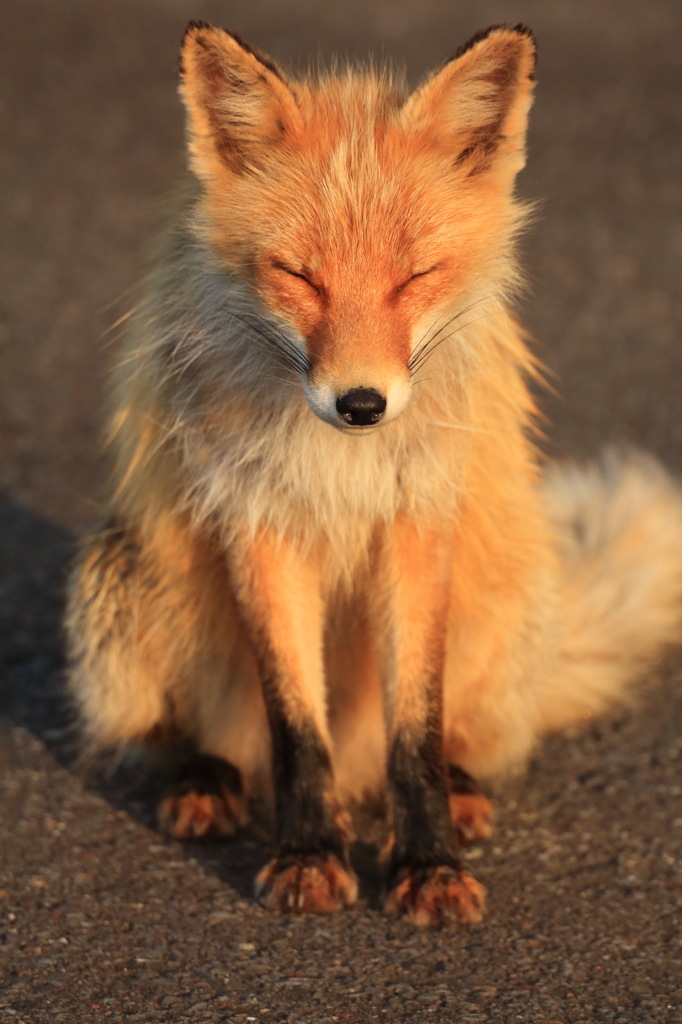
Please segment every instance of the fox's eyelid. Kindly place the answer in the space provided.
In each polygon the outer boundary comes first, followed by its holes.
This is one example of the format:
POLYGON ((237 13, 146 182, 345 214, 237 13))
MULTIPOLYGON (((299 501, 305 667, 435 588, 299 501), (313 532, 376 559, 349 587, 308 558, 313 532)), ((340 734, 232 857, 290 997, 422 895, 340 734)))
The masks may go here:
POLYGON ((397 287, 398 292, 402 290, 413 280, 426 276, 436 270, 438 265, 434 265, 422 271, 415 272, 412 274, 397 287))
POLYGON ((413 273, 411 279, 413 279, 417 277, 421 277, 425 276, 429 274, 437 269, 437 265, 434 265, 422 271, 417 271, 413 273))
POLYGON ((277 269, 282 271, 290 276, 297 278, 304 281, 308 285, 316 292, 320 290, 304 272, 295 270, 283 263, 276 260, 273 265, 277 269))

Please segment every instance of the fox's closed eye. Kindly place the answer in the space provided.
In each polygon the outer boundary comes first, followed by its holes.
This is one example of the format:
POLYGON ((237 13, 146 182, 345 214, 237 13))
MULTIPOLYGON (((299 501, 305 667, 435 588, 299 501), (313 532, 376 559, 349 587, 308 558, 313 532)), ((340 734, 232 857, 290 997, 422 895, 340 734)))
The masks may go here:
POLYGON ((304 269, 297 270, 279 261, 274 261, 273 267, 291 277, 301 280, 319 295, 320 290, 318 286, 314 283, 304 269))
POLYGON ((432 273, 437 269, 437 264, 431 267, 421 271, 414 272, 400 284, 397 286, 396 291, 399 292, 403 291, 409 284, 432 273))

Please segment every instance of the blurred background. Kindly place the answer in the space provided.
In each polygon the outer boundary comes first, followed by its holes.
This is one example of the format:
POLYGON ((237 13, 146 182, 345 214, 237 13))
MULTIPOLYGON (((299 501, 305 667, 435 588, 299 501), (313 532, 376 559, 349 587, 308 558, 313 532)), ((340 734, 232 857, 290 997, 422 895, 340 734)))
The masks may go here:
MULTIPOLYGON (((164 195, 184 169, 183 120, 177 94, 177 52, 188 19, 210 20, 236 31, 292 70, 331 56, 387 59, 404 66, 415 83, 478 29, 501 22, 529 24, 539 41, 538 87, 521 193, 540 200, 536 222, 523 243, 529 288, 520 308, 557 392, 545 397, 549 455, 591 455, 611 439, 653 451, 672 469, 682 474, 682 52, 682 4, 673 0, 256 0, 241 4, 198 0, 3 0, 0 42, 0 193, 4 210, 0 247, 0 708, 9 726, 0 745, 0 810, 13 829, 0 843, 0 897, 23 924, 10 927, 7 949, 17 956, 11 1000, 30 1021, 57 1020, 101 1019, 98 1000, 106 991, 115 1019, 123 1019, 131 975, 119 948, 141 953, 133 976, 148 986, 145 1014, 131 1019, 184 1021, 185 990, 219 999, 220 983, 205 973, 213 955, 249 959, 266 929, 276 951, 282 928, 239 899, 250 885, 252 852, 241 846, 243 873, 204 861, 182 862, 193 910, 183 903, 183 883, 170 880, 179 854, 149 843, 146 812, 113 788, 97 799, 58 764, 65 746, 60 617, 66 569, 77 533, 96 518, 108 466, 100 446, 104 375, 114 353, 108 328, 126 312, 152 236, 162 223, 164 195), (130 910, 150 900, 164 907, 133 935, 130 910), (215 905, 239 927, 228 941, 222 928, 203 931, 215 905), (176 953, 189 974, 152 991, 173 973, 176 953), (179 936, 187 912, 196 916, 172 953, 168 936, 179 936), (173 995, 178 1005, 171 1014, 153 1001, 173 995), (98 976, 93 957, 110 966, 98 976), (68 979, 80 977, 80 997, 68 979)), ((680 679, 658 690, 641 717, 621 717, 575 744, 559 740, 545 751, 519 803, 523 814, 502 811, 506 849, 492 847, 495 906, 480 938, 415 938, 353 914, 336 920, 324 941, 364 971, 382 929, 383 961, 413 989, 467 990, 469 1011, 457 1003, 457 1024, 466 1021, 682 1021, 672 964, 679 963, 680 763, 680 679), (460 952, 477 945, 476 961, 449 959, 453 942, 460 952), (520 895, 511 850, 523 865, 526 892, 520 895), (606 974, 593 958, 614 955, 606 974)), ((298 953, 286 952, 303 978, 314 979, 316 943, 312 922, 294 922, 298 953)), ((426 1004, 380 994, 376 1005, 393 1020, 425 1020, 426 1004)), ((254 970, 242 964, 245 991, 271 990, 277 963, 254 970)), ((348 979, 319 983, 336 1008, 346 1005, 348 979)), ((254 1016, 217 1016, 199 1008, 196 1019, 254 1020, 254 1016)), ((311 1016, 272 1016, 269 1020, 321 1020, 313 998, 311 1016)))

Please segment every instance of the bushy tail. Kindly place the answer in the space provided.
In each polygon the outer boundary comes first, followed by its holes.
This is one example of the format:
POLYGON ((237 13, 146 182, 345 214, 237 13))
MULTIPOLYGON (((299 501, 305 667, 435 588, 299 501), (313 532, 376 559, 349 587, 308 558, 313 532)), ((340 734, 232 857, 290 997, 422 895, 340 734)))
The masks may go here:
POLYGON ((632 686, 666 645, 682 640, 682 489, 653 458, 634 452, 622 453, 608 450, 597 464, 585 466, 557 465, 549 471, 545 484, 550 513, 558 534, 563 566, 560 600, 560 660, 557 677, 543 709, 543 728, 552 731, 589 718, 632 695, 632 686))

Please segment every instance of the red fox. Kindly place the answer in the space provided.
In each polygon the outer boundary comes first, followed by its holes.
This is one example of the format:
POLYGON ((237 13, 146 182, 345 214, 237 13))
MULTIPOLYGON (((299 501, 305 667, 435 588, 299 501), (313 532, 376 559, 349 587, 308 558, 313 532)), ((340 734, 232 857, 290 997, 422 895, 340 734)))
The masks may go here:
POLYGON ((179 775, 159 807, 162 826, 179 838, 228 835, 244 824, 260 801, 274 816, 275 850, 255 880, 259 900, 278 911, 328 912, 354 903, 358 886, 349 858, 354 810, 368 800, 383 800, 388 820, 386 909, 419 925, 469 924, 482 918, 485 892, 460 860, 462 842, 490 834, 493 809, 479 785, 522 765, 541 736, 596 715, 621 697, 682 624, 682 491, 652 459, 609 453, 596 466, 542 469, 532 439, 535 411, 530 385, 539 370, 510 308, 519 279, 514 245, 529 208, 515 196, 515 177, 522 167, 536 58, 533 34, 523 26, 497 26, 478 34, 412 92, 391 72, 350 69, 295 81, 233 33, 191 22, 181 45, 181 94, 186 109, 191 174, 175 220, 133 317, 113 384, 112 440, 116 464, 108 521, 87 540, 73 575, 69 597, 70 681, 90 748, 174 751, 179 775))

